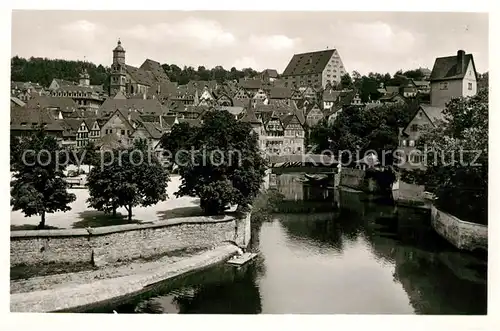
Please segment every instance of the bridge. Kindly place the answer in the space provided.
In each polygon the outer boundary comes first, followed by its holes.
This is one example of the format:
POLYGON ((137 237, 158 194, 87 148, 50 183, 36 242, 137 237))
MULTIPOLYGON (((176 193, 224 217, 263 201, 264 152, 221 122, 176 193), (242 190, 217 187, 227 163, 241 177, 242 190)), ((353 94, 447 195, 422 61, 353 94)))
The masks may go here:
POLYGON ((334 157, 330 155, 318 154, 283 154, 281 155, 266 155, 266 159, 272 168, 303 167, 319 167, 336 168, 339 163, 334 157))

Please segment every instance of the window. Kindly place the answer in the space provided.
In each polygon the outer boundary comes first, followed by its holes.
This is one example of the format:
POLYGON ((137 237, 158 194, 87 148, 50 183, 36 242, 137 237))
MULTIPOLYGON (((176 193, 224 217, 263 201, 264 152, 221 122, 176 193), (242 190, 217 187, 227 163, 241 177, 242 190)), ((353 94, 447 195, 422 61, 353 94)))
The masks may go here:
POLYGON ((125 135, 125 130, 121 130, 121 135, 125 135))
POLYGON ((468 90, 472 90, 472 83, 469 82, 468 85, 468 90))
POLYGON ((411 130, 415 132, 418 131, 418 124, 412 124, 411 129, 411 130))
POLYGON ((405 147, 406 147, 406 140, 402 140, 402 146, 405 147))
POLYGON ((411 147, 415 146, 415 141, 413 140, 409 140, 409 146, 411 147))
POLYGON ((440 89, 443 90, 447 90, 448 88, 448 84, 447 82, 444 82, 440 83, 440 89))

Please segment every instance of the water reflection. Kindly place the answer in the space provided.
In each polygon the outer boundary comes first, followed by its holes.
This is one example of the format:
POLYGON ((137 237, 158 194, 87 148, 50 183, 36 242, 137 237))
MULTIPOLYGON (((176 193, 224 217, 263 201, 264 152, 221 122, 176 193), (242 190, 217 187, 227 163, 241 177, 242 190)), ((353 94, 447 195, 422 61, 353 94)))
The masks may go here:
POLYGON ((291 203, 284 208, 295 208, 294 212, 280 210, 271 222, 252 225, 251 249, 260 252, 260 258, 243 269, 221 266, 170 282, 167 287, 149 295, 115 308, 119 312, 166 313, 319 313, 424 314, 485 314, 487 306, 486 261, 481 258, 457 251, 430 228, 428 214, 420 211, 375 203, 362 194, 351 192, 332 192, 305 185, 299 181, 282 176, 278 178, 280 190, 291 203))

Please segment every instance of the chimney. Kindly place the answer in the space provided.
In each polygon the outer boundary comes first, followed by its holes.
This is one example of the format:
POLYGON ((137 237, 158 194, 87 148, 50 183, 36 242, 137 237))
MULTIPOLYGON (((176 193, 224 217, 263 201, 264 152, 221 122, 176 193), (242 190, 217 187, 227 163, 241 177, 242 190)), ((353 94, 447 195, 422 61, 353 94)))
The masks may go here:
POLYGON ((463 50, 459 50, 457 53, 457 74, 461 74, 466 70, 465 65, 465 51, 463 50))

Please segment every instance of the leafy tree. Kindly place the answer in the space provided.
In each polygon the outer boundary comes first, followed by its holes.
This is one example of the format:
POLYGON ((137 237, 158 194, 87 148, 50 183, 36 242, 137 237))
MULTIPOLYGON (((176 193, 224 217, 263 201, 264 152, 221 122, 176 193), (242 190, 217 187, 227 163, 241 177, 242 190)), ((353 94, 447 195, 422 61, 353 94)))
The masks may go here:
POLYGON ((14 210, 21 210, 26 216, 39 215, 41 218, 38 228, 43 229, 45 226, 46 214, 58 211, 68 211, 72 209, 68 205, 76 199, 76 195, 67 192, 68 185, 64 179, 65 177, 63 171, 65 169, 64 162, 58 162, 58 155, 61 150, 55 138, 47 135, 42 128, 34 134, 20 141, 16 156, 12 161, 11 168, 14 172, 13 179, 11 182, 11 205, 14 210))
POLYGON ((469 221, 487 224, 488 220, 487 210, 488 190, 488 90, 484 89, 479 91, 477 95, 472 97, 451 99, 444 110, 445 120, 436 127, 428 129, 420 138, 417 145, 424 154, 426 165, 426 170, 415 170, 403 173, 403 180, 420 184, 425 186, 427 190, 435 194, 437 198, 436 204, 443 210, 469 221))
MULTIPOLYGON (((407 124, 411 116, 415 110, 415 105, 398 106, 394 105, 382 105, 382 106, 364 110, 357 107, 347 107, 339 114, 334 123, 330 124, 326 121, 323 121, 311 129, 311 143, 317 146, 316 152, 321 152, 327 150, 331 150, 336 158, 344 151, 349 151, 353 156, 359 153, 362 157, 367 150, 374 150, 377 154, 381 162, 384 162, 387 166, 393 164, 392 153, 398 146, 398 137, 399 133, 398 128, 407 124), (385 159, 383 156, 384 151, 387 151, 385 159)), ((342 162, 348 162, 349 154, 346 153, 342 155, 342 162)))
POLYGON ((352 87, 353 85, 353 83, 350 75, 349 74, 348 72, 341 77, 341 84, 342 88, 343 88, 347 89, 352 87))
POLYGON ((49 86, 53 78, 58 78, 78 82, 80 74, 85 66, 90 77, 90 83, 94 85, 103 85, 104 90, 107 91, 109 87, 109 67, 105 67, 101 65, 97 66, 89 62, 42 58, 33 58, 27 59, 15 56, 11 60, 11 81, 17 81, 38 83, 43 86, 49 86))
POLYGON ((205 115, 203 124, 199 130, 193 131, 193 137, 188 140, 196 152, 184 157, 180 166, 180 173, 182 177, 182 184, 176 196, 188 195, 200 197, 200 205, 206 214, 221 214, 231 204, 239 204, 243 206, 249 204, 259 191, 265 171, 265 160, 261 157, 257 142, 257 137, 253 132, 249 124, 237 121, 227 110, 217 112, 210 112, 205 115))
POLYGON ((132 219, 133 206, 142 206, 146 207, 157 203, 163 201, 167 198, 166 189, 169 178, 168 174, 156 157, 147 148, 145 144, 138 143, 127 149, 120 149, 115 150, 111 153, 105 153, 103 165, 92 168, 88 177, 88 184, 90 197, 87 201, 92 208, 106 212, 112 211, 115 216, 117 207, 124 207, 128 213, 128 220, 132 219))
POLYGON ((180 159, 176 156, 180 155, 179 151, 183 150, 190 150, 191 146, 190 140, 195 136, 195 132, 199 128, 191 126, 186 122, 185 122, 174 125, 170 133, 164 134, 161 139, 160 143, 167 157, 170 157, 169 162, 174 163, 180 159))

